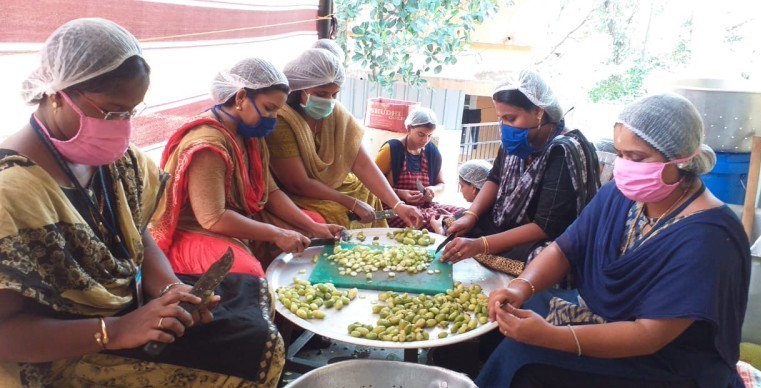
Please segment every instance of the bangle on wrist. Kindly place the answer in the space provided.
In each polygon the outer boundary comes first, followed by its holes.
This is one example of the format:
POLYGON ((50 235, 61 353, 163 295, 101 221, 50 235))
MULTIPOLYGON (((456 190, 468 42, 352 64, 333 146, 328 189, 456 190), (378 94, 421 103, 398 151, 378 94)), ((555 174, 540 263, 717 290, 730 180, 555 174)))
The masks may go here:
POLYGON ((95 340, 102 349, 106 349, 106 345, 110 342, 108 335, 105 320, 103 317, 99 317, 100 331, 96 331, 94 335, 95 340))
POLYGON ((571 332, 575 341, 577 348, 577 356, 581 356, 582 354, 582 349, 580 345, 580 342, 574 329, 572 326, 572 325, 569 324, 567 325, 571 332))
POLYGON ((507 287, 509 287, 511 283, 515 282, 516 281, 522 281, 529 285, 531 290, 531 295, 528 297, 530 298, 534 296, 535 292, 535 286, 528 280, 524 278, 518 277, 515 278, 509 281, 507 287))
POLYGON ((159 296, 163 296, 175 286, 185 284, 182 282, 175 282, 171 283, 162 288, 160 292, 159 291, 159 296))
POLYGON ((397 207, 402 204, 405 204, 405 202, 401 200, 399 200, 392 208, 393 211, 396 212, 397 207))
POLYGON ((355 198, 354 197, 354 202, 352 206, 351 210, 352 214, 354 211, 358 200, 355 198))
POLYGON ((485 236, 481 236, 484 248, 484 254, 489 254, 490 252, 489 245, 487 240, 485 236))
POLYGON ((461 214, 465 215, 469 215, 473 216, 478 222, 479 217, 475 212, 468 210, 466 210, 461 214))

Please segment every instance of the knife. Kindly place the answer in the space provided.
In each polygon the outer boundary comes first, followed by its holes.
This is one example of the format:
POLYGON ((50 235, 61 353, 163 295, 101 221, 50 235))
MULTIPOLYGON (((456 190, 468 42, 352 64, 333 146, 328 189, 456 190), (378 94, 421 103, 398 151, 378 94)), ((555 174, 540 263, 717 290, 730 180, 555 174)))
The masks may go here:
POLYGON ((416 182, 415 182, 417 190, 418 190, 422 193, 420 194, 425 194, 425 188, 420 181, 420 179, 418 178, 416 178, 416 182))
MULTIPOLYGON (((391 209, 386 209, 388 210, 378 211, 374 212, 374 216, 373 220, 378 220, 392 218, 397 216, 397 214, 391 209)), ((350 221, 358 221, 360 220, 359 216, 353 213, 348 213, 348 217, 350 221)))
POLYGON ((341 240, 334 238, 314 238, 310 240, 310 242, 309 247, 322 246, 326 246, 333 245, 339 242, 341 240))
MULTIPOLYGON (((186 302, 179 303, 180 306, 191 314, 208 301, 214 295, 214 291, 229 272, 234 262, 234 256, 231 248, 228 248, 224 255, 218 260, 214 262, 195 284, 189 293, 202 299, 201 304, 194 304, 186 302)), ((143 347, 144 352, 152 356, 158 356, 163 350, 167 343, 157 342, 150 342, 143 347)))
POLYGON ((437 248, 435 252, 438 253, 443 247, 454 239, 456 235, 457 234, 453 233, 446 237, 446 238, 442 243, 437 246, 437 248))

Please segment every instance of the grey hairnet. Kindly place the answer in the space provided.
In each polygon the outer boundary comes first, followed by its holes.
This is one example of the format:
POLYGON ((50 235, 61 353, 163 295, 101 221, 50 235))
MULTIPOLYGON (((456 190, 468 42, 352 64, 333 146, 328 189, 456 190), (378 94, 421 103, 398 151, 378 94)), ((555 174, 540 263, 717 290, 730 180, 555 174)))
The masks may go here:
POLYGON ((594 144, 596 151, 601 152, 605 152, 615 154, 617 153, 613 144, 613 139, 605 138, 606 139, 601 139, 595 142, 594 143, 594 144))
POLYGON ((475 186, 480 190, 483 186, 492 168, 492 164, 483 159, 477 159, 468 161, 460 165, 458 172, 459 176, 462 180, 475 186))
POLYGON ((315 48, 324 49, 329 51, 335 55, 339 59, 340 63, 345 61, 345 53, 341 47, 333 40, 325 38, 316 41, 312 47, 315 48))
POLYGON ((305 51, 298 57, 286 65, 283 71, 286 76, 293 91, 302 90, 332 83, 342 86, 344 79, 344 69, 337 57, 327 50, 311 48, 305 51))
POLYGON ((270 62, 266 60, 258 58, 247 58, 237 63, 230 69, 221 71, 217 74, 212 82, 211 91, 212 98, 215 103, 220 104, 224 103, 237 93, 240 89, 245 88, 255 90, 281 84, 288 86, 288 81, 284 74, 274 65, 270 62))
POLYGON ((700 114, 691 102, 678 94, 669 93, 648 96, 637 100, 624 108, 617 121, 662 154, 669 161, 691 156, 699 150, 703 151, 691 161, 679 165, 681 169, 693 172, 699 175, 709 172, 715 164, 716 159, 709 147, 701 147, 704 137, 704 127, 700 114))
POLYGON ((501 84, 495 89, 494 93, 506 90, 517 90, 527 97, 533 104, 543 109, 549 116, 552 122, 558 123, 563 116, 562 108, 551 88, 539 74, 531 70, 522 70, 512 79, 501 84))
POLYGON ((417 107, 410 112, 405 120, 405 127, 412 126, 419 126, 429 124, 434 126, 434 127, 438 124, 436 115, 431 109, 423 107, 417 107))
POLYGON ((127 58, 142 54, 138 41, 134 36, 122 27, 111 21, 98 18, 83 18, 73 20, 61 26, 51 34, 43 45, 40 54, 41 58, 40 65, 22 84, 22 99, 30 104, 39 102, 46 94, 51 95, 59 91, 117 69, 127 58))

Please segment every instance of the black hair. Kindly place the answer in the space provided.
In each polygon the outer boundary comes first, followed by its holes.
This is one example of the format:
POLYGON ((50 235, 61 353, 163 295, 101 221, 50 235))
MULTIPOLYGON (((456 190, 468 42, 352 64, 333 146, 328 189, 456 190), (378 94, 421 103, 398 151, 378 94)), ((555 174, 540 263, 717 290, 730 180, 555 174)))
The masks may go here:
POLYGON ((301 101, 302 95, 304 92, 304 90, 297 90, 299 91, 294 91, 289 94, 287 100, 287 104, 293 109, 298 111, 300 108, 301 101))
MULTIPOLYGON (((290 90, 289 86, 284 84, 276 84, 271 86, 262 88, 256 89, 245 88, 246 91, 249 98, 253 100, 256 95, 269 93, 275 91, 279 91, 288 94, 290 90)), ((226 107, 230 107, 234 105, 237 92, 221 105, 226 107)))
MULTIPOLYGON (((532 102, 521 92, 512 88, 511 90, 505 90, 499 91, 493 94, 494 101, 505 104, 515 106, 524 110, 530 112, 539 107, 532 102)), ((548 114, 544 114, 542 117, 542 124, 544 124, 551 121, 551 120, 548 114)))
POLYGON ((120 92, 124 82, 136 79, 140 77, 149 77, 150 73, 150 68, 145 59, 138 55, 134 55, 126 59, 117 68, 113 70, 77 84, 70 86, 64 90, 67 93, 74 91, 109 94, 117 94, 120 92))
POLYGON ((419 128, 423 127, 429 130, 434 130, 438 127, 434 124, 430 123, 424 123, 426 124, 412 125, 413 124, 409 125, 413 128, 419 128))

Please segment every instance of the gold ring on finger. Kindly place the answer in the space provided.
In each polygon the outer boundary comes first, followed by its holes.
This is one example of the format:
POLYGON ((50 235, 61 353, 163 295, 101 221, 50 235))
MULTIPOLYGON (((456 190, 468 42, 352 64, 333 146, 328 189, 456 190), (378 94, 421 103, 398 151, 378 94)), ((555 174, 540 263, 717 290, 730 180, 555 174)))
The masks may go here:
POLYGON ((164 317, 161 317, 158 323, 158 329, 163 329, 163 321, 164 317))
POLYGON ((460 258, 462 257, 462 253, 458 251, 456 254, 457 257, 460 258))

